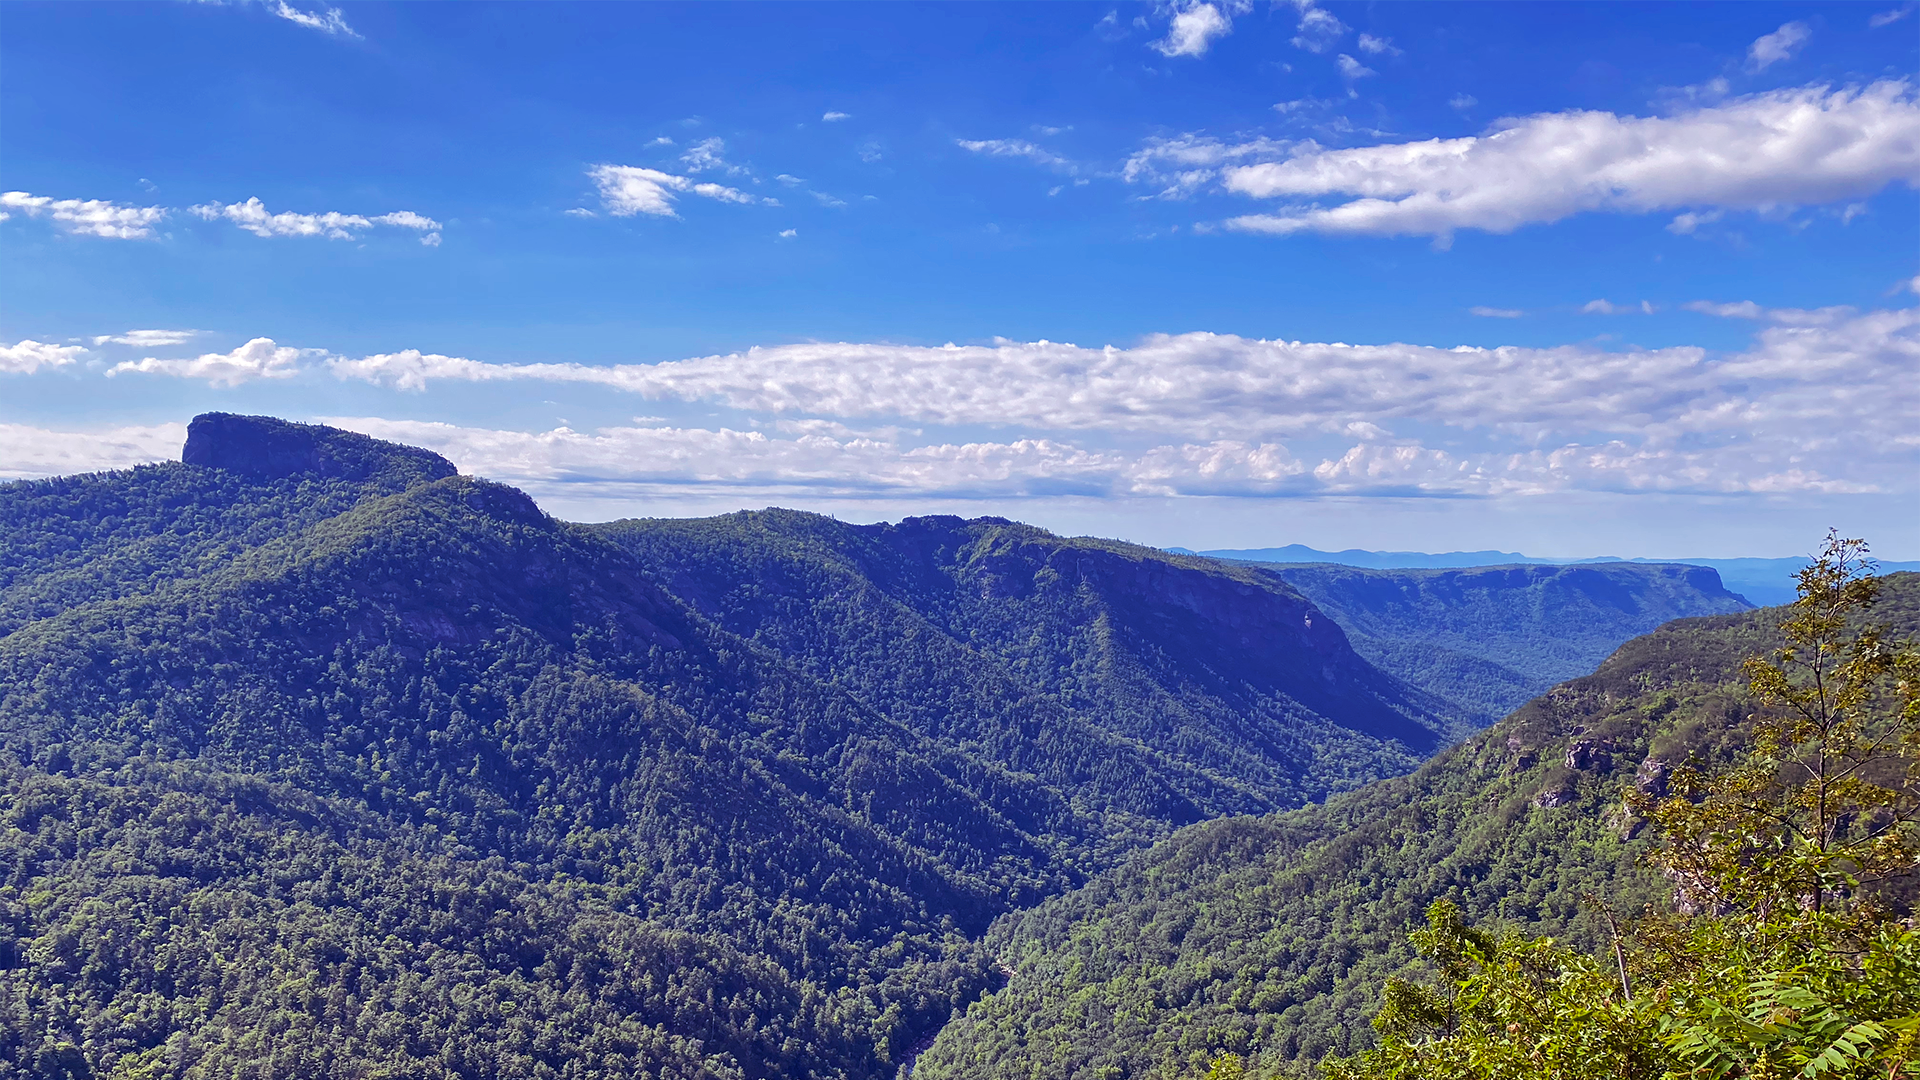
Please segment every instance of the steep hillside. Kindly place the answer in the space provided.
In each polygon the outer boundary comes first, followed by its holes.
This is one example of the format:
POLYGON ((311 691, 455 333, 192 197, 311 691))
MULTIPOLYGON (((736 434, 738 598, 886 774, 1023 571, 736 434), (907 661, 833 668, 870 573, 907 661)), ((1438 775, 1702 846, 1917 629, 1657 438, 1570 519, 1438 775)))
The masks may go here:
MULTIPOLYGON (((1367 1045, 1379 988, 1413 958, 1405 938, 1430 900, 1450 896, 1474 917, 1496 917, 1590 945, 1602 940, 1589 896, 1629 913, 1664 896, 1638 860, 1646 839, 1620 799, 1627 783, 1658 791, 1675 761, 1724 756, 1749 708, 1737 667, 1742 658, 1775 645, 1776 609, 1679 621, 1625 644, 1591 675, 1564 683, 1415 771, 1300 811, 1259 818, 1236 818, 1192 826, 1075 892, 1001 920, 985 941, 1012 976, 1006 987, 967 1008, 916 1063, 917 1080, 1046 1076, 1063 1079, 1197 1077, 1210 1054, 1232 1049, 1270 1071, 1367 1045)), ((1920 633, 1920 574, 1891 575, 1875 618, 1905 635, 1920 633)))
POLYGON ((691 521, 627 521, 597 528, 663 574, 662 585, 726 628, 773 650, 917 728, 1074 792, 1076 802, 1155 821, 1185 821, 1296 804, 1411 768, 1452 734, 1430 700, 1373 669, 1354 653, 1341 629, 1285 583, 1257 570, 1106 541, 1067 539, 1000 519, 910 518, 896 525, 855 526, 797 511, 770 511, 691 521))
POLYGON ((1673 619, 1743 611, 1751 605, 1724 588, 1713 570, 1681 565, 1606 563, 1570 566, 1516 565, 1462 569, 1367 570, 1329 564, 1272 567, 1272 571, 1301 591, 1345 629, 1355 649, 1378 666, 1450 702, 1480 725, 1494 721, 1556 683, 1591 671, 1621 643, 1673 619))
POLYGON ((1129 848, 1199 816, 1285 805, 1405 769, 1444 738, 1445 723, 1412 691, 1357 657, 1330 621, 1278 580, 1116 545, 1069 542, 1002 522, 933 521, 856 533, 855 553, 820 557, 809 537, 841 526, 804 515, 590 529, 551 520, 514 489, 460 476, 439 457, 325 429, 220 415, 193 423, 186 463, 0 488, 0 814, 0 1076, 882 1077, 995 975, 972 942, 996 916, 1063 891, 1129 848))

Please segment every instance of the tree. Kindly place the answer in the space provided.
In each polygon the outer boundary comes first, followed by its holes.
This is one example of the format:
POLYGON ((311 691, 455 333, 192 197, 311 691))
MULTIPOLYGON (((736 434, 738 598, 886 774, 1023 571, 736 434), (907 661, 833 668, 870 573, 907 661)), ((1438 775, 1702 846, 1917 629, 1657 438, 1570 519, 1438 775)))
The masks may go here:
POLYGON ((1800 574, 1798 599, 1781 622, 1782 646, 1745 664, 1754 709, 1748 746, 1730 767, 1714 772, 1696 763, 1677 770, 1667 798, 1628 797, 1662 833, 1653 861, 1675 885, 1676 912, 1641 919, 1616 942, 1617 969, 1551 940, 1477 931, 1445 900, 1428 909, 1429 926, 1412 937, 1438 975, 1425 985, 1396 979, 1375 1022, 1380 1048, 1323 1064, 1332 1080, 1607 1076, 1621 1080, 1920 1077, 1920 936, 1903 916, 1920 846, 1920 655, 1890 647, 1864 618, 1879 593, 1865 543, 1830 533, 1822 553, 1800 574))

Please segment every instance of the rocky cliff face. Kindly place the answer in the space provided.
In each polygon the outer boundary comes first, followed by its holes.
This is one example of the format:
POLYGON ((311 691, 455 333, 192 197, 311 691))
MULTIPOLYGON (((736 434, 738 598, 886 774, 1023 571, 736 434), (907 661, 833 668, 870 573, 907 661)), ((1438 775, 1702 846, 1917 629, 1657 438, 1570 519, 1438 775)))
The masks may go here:
POLYGON ((182 454, 183 463, 234 471, 265 478, 284 478, 307 474, 332 479, 376 482, 401 488, 457 475, 457 469, 447 459, 424 449, 408 447, 333 428, 291 422, 269 417, 208 413, 193 418, 182 454))

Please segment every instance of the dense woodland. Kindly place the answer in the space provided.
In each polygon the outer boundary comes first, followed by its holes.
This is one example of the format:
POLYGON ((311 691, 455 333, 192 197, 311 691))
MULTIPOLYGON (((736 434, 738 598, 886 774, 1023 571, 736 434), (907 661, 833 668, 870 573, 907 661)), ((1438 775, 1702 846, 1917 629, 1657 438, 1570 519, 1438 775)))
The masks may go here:
MULTIPOLYGON (((889 1077, 984 993, 924 1058, 916 1075, 996 1075, 965 1064, 994 1045, 1009 1002, 1034 1002, 1023 1047, 1058 1045, 1107 1075, 1151 1075, 1258 1037, 1289 1061, 1355 1045, 1347 1034, 1407 952, 1400 936, 1431 888, 1374 866, 1391 902, 1325 878, 1348 903, 1298 934, 1328 956, 1300 969, 1278 942, 1246 1000, 1207 1014, 1229 957, 1182 990, 1142 972, 1112 1014, 1140 1018, 1139 1039, 1081 1052, 1050 985, 1036 983, 1064 928, 1089 924, 1141 874, 1205 891, 1212 867, 1320 860, 1333 821, 1365 844, 1367 809, 1396 798, 1371 782, 1405 773, 1472 726, 1441 680, 1419 689, 1357 654, 1333 619, 1273 572, 984 520, 932 518, 868 527, 783 511, 584 527, 549 519, 517 490, 459 476, 437 456, 323 428, 217 415, 196 420, 184 463, 0 488, 0 1077, 889 1077), (1183 825, 1207 821, 1114 873, 1108 870, 1183 825), (1327 809, 1255 818, 1332 797, 1327 809)), ((1522 740, 1481 771, 1519 785, 1487 807, 1561 791, 1575 814, 1611 771, 1551 764, 1561 729, 1523 710, 1497 737, 1522 740)), ((1506 868, 1523 919, 1579 921, 1566 890, 1525 884, 1563 862, 1565 840, 1544 820, 1531 858, 1506 868)), ((1477 811, 1471 774, 1449 786, 1461 812, 1477 811)), ((1437 783, 1461 748, 1401 785, 1437 783)), ((1099 962, 1153 951, 1118 936, 1099 962)))
POLYGON ((1272 571, 1307 596, 1345 630, 1356 651, 1386 671, 1444 699, 1478 728, 1501 718, 1555 684, 1590 673, 1622 643, 1676 618, 1743 611, 1751 605, 1725 589, 1715 573, 1702 567, 1601 563, 1571 566, 1519 565, 1457 569, 1372 570, 1326 564, 1275 566, 1272 571))
MULTIPOLYGON (((1370 1048, 1385 987, 1417 961, 1409 936, 1434 901, 1450 901, 1467 918, 1549 935, 1591 953, 1608 940, 1604 911, 1632 914, 1669 905, 1673 888, 1645 859, 1653 837, 1628 795, 1666 795, 1670 774, 1692 761, 1707 770, 1729 762, 1744 743, 1754 707, 1742 663, 1779 645, 1779 610, 1675 621, 1622 647, 1592 675, 1566 682, 1416 771, 1290 814, 1217 821, 1185 830, 1084 888, 1003 920, 988 934, 987 947, 1016 973, 1007 988, 972 1005, 918 1062, 915 1077, 1199 1077, 1225 1052, 1238 1056, 1258 1075, 1291 1075, 1325 1056, 1370 1048)), ((1889 576, 1873 616, 1897 637, 1920 635, 1920 573, 1889 576)))

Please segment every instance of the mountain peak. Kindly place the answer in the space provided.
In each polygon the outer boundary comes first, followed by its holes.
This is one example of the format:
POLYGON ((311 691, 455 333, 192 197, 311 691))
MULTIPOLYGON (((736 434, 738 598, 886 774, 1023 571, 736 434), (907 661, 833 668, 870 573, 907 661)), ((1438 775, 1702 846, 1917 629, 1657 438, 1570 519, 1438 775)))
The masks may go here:
POLYGON ((404 486, 457 475, 455 465, 431 451, 392 443, 332 427, 297 423, 272 417, 215 413, 198 415, 190 422, 182 462, 272 478, 306 475, 354 481, 379 481, 404 486))

